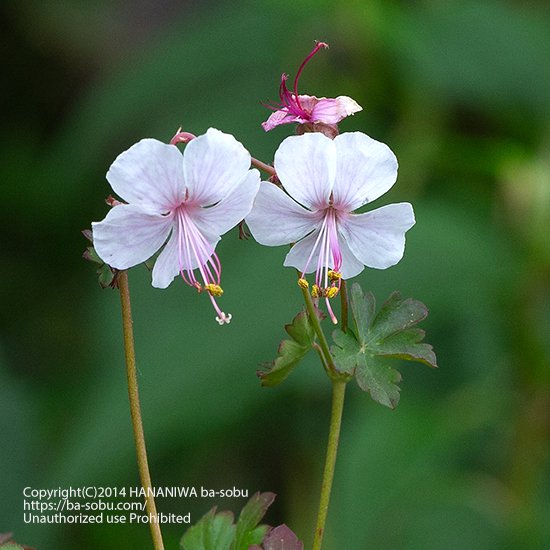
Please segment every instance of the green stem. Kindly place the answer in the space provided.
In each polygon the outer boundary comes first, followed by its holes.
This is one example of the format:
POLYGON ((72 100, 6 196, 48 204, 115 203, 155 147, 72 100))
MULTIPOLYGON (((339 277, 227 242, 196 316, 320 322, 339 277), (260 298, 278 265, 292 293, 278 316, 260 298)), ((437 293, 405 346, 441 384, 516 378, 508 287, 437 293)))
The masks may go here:
POLYGON ((319 345, 315 341, 312 346, 315 350, 317 353, 319 357, 323 367, 325 371, 330 378, 330 373, 328 365, 326 363, 324 355, 322 350, 319 345))
POLYGON ((145 499, 146 509, 150 519, 149 523, 154 550, 165 550, 160 529, 156 507, 154 499, 151 479, 148 466, 146 448, 141 414, 136 370, 136 366, 130 297, 127 272, 122 270, 118 275, 118 283, 120 291, 123 326, 124 343, 128 389, 130 408, 139 473, 142 486, 146 494, 145 499))
POLYGON ((313 550, 320 550, 322 543, 333 481, 341 424, 344 402, 346 382, 339 380, 332 380, 333 389, 332 394, 332 406, 328 444, 322 483, 320 500, 316 526, 313 546, 313 550))
POLYGON ((319 319, 311 296, 308 290, 309 289, 301 288, 308 313, 309 318, 315 332, 319 341, 319 345, 322 351, 326 365, 331 373, 335 376, 338 376, 330 352, 328 343, 325 335, 320 325, 319 319))

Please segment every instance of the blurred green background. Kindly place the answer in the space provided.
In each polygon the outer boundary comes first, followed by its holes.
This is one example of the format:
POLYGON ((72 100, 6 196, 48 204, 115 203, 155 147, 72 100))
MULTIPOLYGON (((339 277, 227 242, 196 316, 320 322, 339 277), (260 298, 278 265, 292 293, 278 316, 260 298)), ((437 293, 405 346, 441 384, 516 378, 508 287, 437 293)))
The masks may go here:
MULTIPOLYGON (((118 292, 98 288, 92 265, 80 260, 86 243, 79 231, 107 213, 105 171, 117 155, 144 136, 168 141, 179 126, 198 135, 211 126, 233 134, 258 158, 270 162, 280 141, 294 131, 289 125, 265 134, 259 124, 270 114, 260 103, 275 100, 281 72, 294 73, 316 39, 327 41, 332 48, 317 55, 302 77, 301 92, 330 97, 349 94, 365 109, 341 124, 341 131, 360 130, 390 145, 401 163, 398 183, 376 206, 407 199, 414 204, 418 224, 409 232, 405 258, 388 271, 367 270, 357 278, 382 301, 395 289, 425 302, 432 312, 424 327, 438 355, 439 371, 413 364, 399 365, 403 376, 401 405, 394 411, 382 408, 350 384, 325 545, 326 549, 550 549, 550 239, 550 8, 545 1, 318 1, 94 1, 28 0, 1 4, 3 78, 0 175, 3 273, 0 345, 0 533, 13 530, 16 539, 39 550, 149 548, 148 529, 142 526, 36 526, 23 524, 22 487, 131 486, 138 482, 125 382, 118 292)), ((154 484, 273 491, 279 496, 265 519, 272 525, 285 521, 309 545, 313 531, 328 422, 331 388, 312 353, 281 387, 262 390, 254 374, 260 362, 273 359, 284 329, 301 305, 293 271, 281 267, 285 248, 270 249, 239 240, 234 229, 218 246, 224 267, 223 309, 234 314, 231 325, 220 328, 207 301, 177 279, 166 292, 151 288, 148 270, 140 266, 130 272, 142 405, 154 484)), ((159 499, 160 511, 192 514, 194 522, 213 505, 238 511, 244 499, 159 499)), ((164 526, 166 549, 177 548, 182 527, 164 526)))

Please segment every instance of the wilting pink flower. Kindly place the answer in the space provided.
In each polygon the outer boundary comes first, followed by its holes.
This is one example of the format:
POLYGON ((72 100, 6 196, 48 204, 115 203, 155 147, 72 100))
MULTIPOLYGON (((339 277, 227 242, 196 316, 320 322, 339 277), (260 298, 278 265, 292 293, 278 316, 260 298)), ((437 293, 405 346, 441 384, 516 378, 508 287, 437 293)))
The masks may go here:
POLYGON ((232 136, 211 128, 206 134, 190 141, 182 154, 175 145, 168 145, 154 139, 143 139, 116 158, 107 174, 107 179, 115 193, 128 203, 114 206, 103 221, 92 224, 94 247, 103 261, 114 268, 125 269, 146 261, 165 244, 154 265, 152 276, 153 287, 166 288, 178 273, 188 285, 200 291, 206 291, 217 313, 217 320, 220 324, 229 323, 232 316, 221 311, 214 298, 221 295, 221 263, 214 249, 221 236, 239 223, 249 212, 259 187, 259 174, 257 170, 249 170, 251 157, 244 147, 232 136))
POLYGON ((320 133, 310 133, 286 138, 276 151, 274 164, 277 175, 285 191, 273 184, 262 182, 252 210, 246 220, 252 234, 260 244, 272 246, 294 243, 283 264, 297 268, 301 273, 299 283, 302 288, 310 287, 304 275, 315 271, 315 282, 311 290, 313 297, 325 297, 330 317, 336 322, 328 299, 337 295, 342 279, 348 279, 360 273, 366 266, 383 270, 399 262, 404 253, 405 233, 415 222, 412 206, 408 203, 391 204, 365 213, 353 214, 354 210, 377 199, 392 187, 397 177, 397 158, 387 146, 359 132, 341 134, 333 140, 320 133))
POLYGON ((279 125, 296 122, 301 124, 308 123, 315 123, 336 124, 346 117, 363 109, 352 98, 345 96, 340 96, 336 98, 319 98, 312 96, 298 94, 298 81, 303 70, 308 61, 322 48, 328 48, 327 44, 323 42, 317 42, 313 50, 301 64, 294 80, 293 91, 289 91, 286 85, 287 75, 283 73, 279 91, 280 103, 271 108, 275 111, 262 125, 266 132, 279 125))

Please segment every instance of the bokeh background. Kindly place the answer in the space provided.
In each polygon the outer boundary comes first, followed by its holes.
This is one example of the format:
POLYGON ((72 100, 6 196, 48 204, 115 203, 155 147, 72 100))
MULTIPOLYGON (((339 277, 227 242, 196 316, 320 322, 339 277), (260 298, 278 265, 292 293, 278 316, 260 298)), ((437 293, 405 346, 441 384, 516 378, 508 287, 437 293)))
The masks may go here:
MULTIPOLYGON (((0 140, 2 306, 0 344, 0 532, 13 531, 17 540, 40 550, 150 548, 147 528, 142 526, 35 526, 22 523, 22 487, 131 486, 138 483, 126 390, 117 291, 98 287, 93 266, 80 259, 86 242, 79 232, 107 213, 105 171, 116 156, 144 136, 168 141, 179 126, 198 135, 212 126, 234 134, 256 157, 268 162, 291 126, 265 134, 259 125, 270 113, 261 103, 276 99, 281 72, 293 74, 317 38, 331 44, 310 63, 301 81, 302 92, 331 97, 349 94, 365 109, 341 124, 341 131, 359 130, 391 145, 401 163, 398 184, 377 205, 406 200, 414 203, 418 223, 409 233, 404 261, 387 271, 367 270, 357 278, 382 301, 395 289, 425 302, 432 310, 424 326, 438 355, 439 370, 403 363, 402 401, 395 412, 379 406, 350 384, 325 546, 330 549, 550 549, 550 237, 550 10, 546 1, 478 0, 419 1, 218 1, 27 0, 1 3, 2 110, 0 140)), ((328 425, 330 386, 312 354, 281 387, 261 389, 254 373, 261 362, 273 359, 284 328, 301 306, 293 271, 281 267, 285 248, 267 249, 232 232, 218 246, 224 267, 223 308, 233 314, 232 325, 219 328, 207 300, 177 280, 166 292, 151 288, 148 270, 141 266, 130 271, 142 405, 152 474, 156 486, 187 486, 274 491, 278 495, 265 520, 273 525, 286 521, 309 546, 313 529, 328 425)), ((213 506, 237 511, 244 499, 199 499, 159 499, 160 511, 192 514, 194 521, 213 506)), ((166 548, 177 548, 182 527, 164 526, 166 548)))

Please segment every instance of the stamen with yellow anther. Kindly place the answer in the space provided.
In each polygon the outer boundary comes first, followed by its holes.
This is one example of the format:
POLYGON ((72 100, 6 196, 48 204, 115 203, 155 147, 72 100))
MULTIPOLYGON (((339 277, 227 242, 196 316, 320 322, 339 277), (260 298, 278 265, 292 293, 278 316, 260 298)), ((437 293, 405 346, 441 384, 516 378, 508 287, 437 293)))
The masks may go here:
POLYGON ((318 298, 321 294, 321 292, 319 287, 317 284, 313 284, 312 287, 311 294, 313 298, 318 298))
POLYGON ((221 325, 230 323, 231 315, 220 310, 215 298, 222 296, 223 290, 220 285, 221 273, 221 264, 212 244, 208 241, 199 228, 194 222, 184 203, 181 207, 176 210, 178 259, 180 273, 184 281, 189 285, 196 288, 198 292, 206 291, 217 314, 216 321, 221 325), (198 281, 194 272, 193 265, 199 271, 202 283, 198 281))
POLYGON ((298 284, 302 289, 306 290, 309 288, 309 284, 307 280, 304 278, 299 278, 298 280, 298 284))
POLYGON ((333 298, 338 295, 339 291, 339 288, 334 286, 333 286, 326 289, 325 288, 324 295, 328 298, 333 298))
POLYGON ((333 270, 328 270, 327 274, 329 279, 333 282, 338 281, 342 278, 342 274, 340 272, 333 270))
POLYGON ((204 285, 204 290, 208 291, 212 296, 220 297, 223 293, 223 290, 220 285, 212 283, 204 285))

